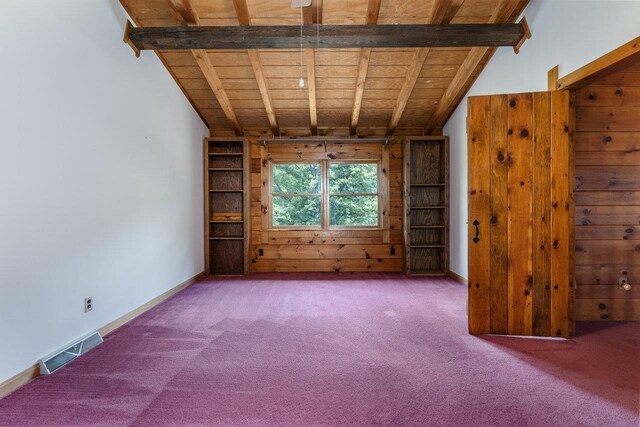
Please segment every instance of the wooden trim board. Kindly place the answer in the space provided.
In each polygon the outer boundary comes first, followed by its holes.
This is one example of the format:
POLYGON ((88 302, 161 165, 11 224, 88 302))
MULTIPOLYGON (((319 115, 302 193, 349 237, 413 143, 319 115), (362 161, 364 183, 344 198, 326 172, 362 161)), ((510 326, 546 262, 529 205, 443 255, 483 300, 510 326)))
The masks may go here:
POLYGON ((452 271, 448 271, 448 276, 457 282, 463 285, 468 285, 468 279, 465 278, 452 271))
MULTIPOLYGON (((141 306, 113 321, 99 329, 100 334, 104 337, 130 321, 163 302, 182 290, 195 283, 205 276, 203 271, 173 288, 154 298, 141 306)), ((7 395, 18 389, 40 375, 40 368, 38 363, 37 363, 12 377, 0 384, 0 399, 7 395)))
POLYGON ((196 275, 158 296, 152 299, 146 303, 130 312, 113 321, 99 329, 100 334, 104 337, 125 324, 149 310, 165 301, 182 290, 193 284, 204 277, 204 272, 201 272, 196 275))
POLYGON ((623 68, 640 57, 640 36, 632 40, 576 70, 561 78, 557 78, 556 87, 558 90, 563 89, 574 90, 584 86, 596 79, 623 68))
POLYGON ((19 373, 13 377, 0 384, 0 398, 1 398, 11 393, 26 384, 33 379, 40 375, 40 368, 38 362, 32 366, 19 373))

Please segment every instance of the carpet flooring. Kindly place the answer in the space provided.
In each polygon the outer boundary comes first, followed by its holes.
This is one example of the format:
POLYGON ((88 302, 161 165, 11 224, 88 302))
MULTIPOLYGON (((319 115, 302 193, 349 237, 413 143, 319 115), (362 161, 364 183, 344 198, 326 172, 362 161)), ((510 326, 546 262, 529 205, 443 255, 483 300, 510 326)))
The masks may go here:
POLYGON ((466 287, 444 278, 425 279, 386 274, 343 274, 257 275, 246 278, 207 279, 190 287, 106 337, 105 343, 48 377, 40 377, 0 401, 0 425, 73 426, 77 425, 132 426, 187 425, 218 426, 359 426, 363 425, 411 426, 638 426, 640 389, 640 323, 622 322, 580 323, 577 338, 570 340, 467 335, 466 287))

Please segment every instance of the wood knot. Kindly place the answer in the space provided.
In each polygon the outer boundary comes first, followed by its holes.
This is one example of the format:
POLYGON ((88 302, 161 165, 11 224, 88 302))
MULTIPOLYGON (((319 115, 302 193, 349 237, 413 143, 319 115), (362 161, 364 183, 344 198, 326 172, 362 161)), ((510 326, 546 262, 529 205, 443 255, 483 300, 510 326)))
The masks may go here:
POLYGON ((475 284, 476 288, 479 288, 481 286, 477 283, 475 284))
POLYGON ((554 290, 558 290, 559 286, 556 284, 555 286, 554 284, 554 288, 553 286, 554 290))
POLYGON ((521 137, 524 138, 528 137, 529 135, 529 131, 526 129, 522 129, 520 133, 521 137))
POLYGON ((509 106, 513 108, 516 107, 516 102, 515 100, 511 100, 509 103, 509 106))
POLYGON ((524 181, 520 181, 520 186, 524 186, 525 185, 524 181))
POLYGON ((508 135, 512 135, 513 133, 513 129, 508 129, 508 135))
POLYGON ((503 153, 501 152, 499 152, 497 158, 499 162, 503 162, 505 158, 504 157, 503 153))
POLYGON ((604 142, 606 143, 610 143, 612 141, 612 137, 611 136, 607 136, 604 138, 604 142))
POLYGON ((609 319, 607 318, 609 317, 608 314, 603 314, 599 317, 603 320, 609 319))
POLYGON ((602 310, 606 309, 606 304, 602 303, 599 303, 598 306, 598 308, 602 310))
POLYGON ((551 287, 550 284, 546 284, 545 286, 545 290, 550 290, 551 287))
POLYGON ((498 222, 498 218, 496 216, 492 216, 490 220, 490 223, 493 224, 497 224, 498 222))
POLYGON ((619 88, 617 90, 616 88, 615 94, 616 96, 620 96, 623 95, 623 90, 619 88))
POLYGON ((530 292, 527 288, 524 292, 525 297, 526 296, 529 296, 530 294, 530 292))
POLYGON ((559 242, 557 239, 553 241, 553 246, 557 248, 559 246, 559 242))
POLYGON ((591 92, 588 96, 588 99, 592 101, 596 99, 596 95, 592 93, 591 92))

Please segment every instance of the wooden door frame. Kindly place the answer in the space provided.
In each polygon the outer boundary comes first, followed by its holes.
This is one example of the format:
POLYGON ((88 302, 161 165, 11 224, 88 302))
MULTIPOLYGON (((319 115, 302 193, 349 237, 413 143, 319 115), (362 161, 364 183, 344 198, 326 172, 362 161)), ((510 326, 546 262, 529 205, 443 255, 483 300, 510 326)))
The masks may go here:
POLYGON ((640 58, 640 36, 639 36, 606 54, 560 78, 558 72, 559 67, 557 65, 548 72, 548 90, 552 91, 557 90, 568 90, 573 91, 585 86, 597 79, 620 70, 632 63, 640 58))
MULTIPOLYGON (((625 69, 629 66, 640 61, 640 36, 639 36, 562 77, 559 77, 559 67, 555 66, 548 73, 548 91, 567 90, 571 93, 571 112, 572 132, 576 133, 575 106, 574 98, 577 91, 592 84, 600 79, 625 69)), ((571 269, 573 280, 573 293, 571 297, 573 301, 572 307, 575 325, 576 312, 576 300, 577 282, 575 278, 575 248, 571 254, 571 269)), ((575 164, 572 163, 570 182, 574 182, 574 188, 571 192, 575 192, 575 164)), ((576 225, 572 220, 571 231, 572 240, 575 241, 576 225)), ((570 138, 574 143, 570 149, 572 153, 572 162, 575 155, 575 138, 570 138)))

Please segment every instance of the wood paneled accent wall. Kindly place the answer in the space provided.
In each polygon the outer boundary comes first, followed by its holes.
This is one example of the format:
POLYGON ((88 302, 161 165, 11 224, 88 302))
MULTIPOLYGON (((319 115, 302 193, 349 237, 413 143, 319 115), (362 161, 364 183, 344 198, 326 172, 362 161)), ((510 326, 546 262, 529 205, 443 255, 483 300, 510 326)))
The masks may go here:
POLYGON ((614 319, 640 319, 640 60, 633 65, 602 78, 575 92, 576 116, 575 170, 576 222, 576 312, 577 320, 614 319), (631 291, 624 291, 618 285, 620 277, 626 277, 632 286, 631 291))
POLYGON ((572 218, 573 206, 571 180, 572 176, 571 119, 568 91, 469 97, 468 124, 469 254, 469 331, 475 334, 491 333, 516 335, 569 336, 573 334, 572 299, 572 218))
POLYGON ((306 142, 302 140, 289 143, 276 143, 263 145, 257 138, 251 138, 251 272, 355 272, 370 271, 401 272, 403 267, 402 204, 402 143, 400 139, 386 147, 381 143, 356 143, 306 142), (269 161, 342 160, 381 160, 382 227, 374 229, 337 230, 271 229, 269 215, 269 161))

